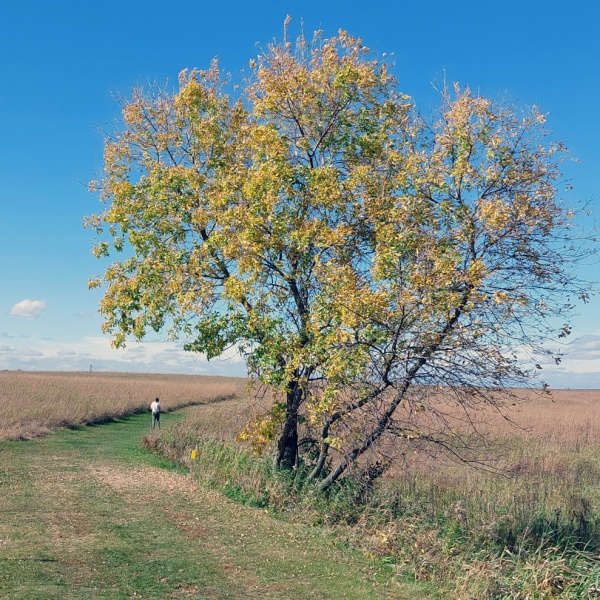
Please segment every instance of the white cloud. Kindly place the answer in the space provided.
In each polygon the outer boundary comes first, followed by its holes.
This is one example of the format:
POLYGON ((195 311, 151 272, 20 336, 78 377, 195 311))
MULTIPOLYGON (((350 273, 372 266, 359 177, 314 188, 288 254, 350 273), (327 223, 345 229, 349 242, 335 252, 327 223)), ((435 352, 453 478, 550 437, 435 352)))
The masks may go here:
POLYGON ((12 306, 9 312, 10 315, 26 318, 33 318, 42 316, 46 308, 45 302, 41 300, 35 300, 25 299, 12 306))
POLYGON ((570 343, 565 351, 565 355, 571 360, 596 360, 600 358, 600 336, 591 334, 586 334, 578 338, 577 338, 570 343))
MULTIPOLYGON (((75 341, 22 338, 15 336, 0 343, 0 369, 12 369, 55 371, 107 371, 124 372, 169 373, 244 376, 246 372, 244 361, 235 349, 230 349, 221 356, 208 362, 204 356, 183 350, 183 344, 158 340, 146 340, 140 343, 130 341, 124 349, 113 349, 107 337, 95 336, 83 337, 75 341)), ((571 344, 562 346, 565 355, 560 365, 544 363, 539 375, 554 388, 600 388, 600 332, 593 332, 575 340, 571 344)), ((523 358, 530 358, 523 354, 523 358)))
POLYGON ((44 356, 44 353, 40 351, 32 349, 25 349, 27 350, 22 350, 20 351, 20 355, 22 358, 26 358, 35 357, 35 358, 44 356))
POLYGON ((12 346, 0 343, 0 369, 12 369, 55 371, 105 371, 128 372, 169 373, 246 376, 245 364, 239 355, 233 351, 228 352, 218 359, 208 362, 204 356, 184 351, 181 343, 157 341, 145 341, 141 343, 130 342, 125 349, 114 349, 107 338, 99 337, 86 337, 76 341, 48 341, 43 339, 23 341, 12 346))
POLYGON ((551 389, 600 389, 600 370, 576 370, 582 367, 577 364, 569 365, 569 369, 549 369, 547 373, 544 371, 545 375, 544 378, 549 384, 551 389))

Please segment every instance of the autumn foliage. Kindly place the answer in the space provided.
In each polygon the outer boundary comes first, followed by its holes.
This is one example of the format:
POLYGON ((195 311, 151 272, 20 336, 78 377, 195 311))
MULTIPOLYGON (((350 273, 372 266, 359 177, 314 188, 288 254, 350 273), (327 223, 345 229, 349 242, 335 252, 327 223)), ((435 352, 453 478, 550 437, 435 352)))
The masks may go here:
POLYGON ((461 457, 469 453, 469 442, 451 427, 444 408, 501 407, 512 386, 528 384, 541 360, 554 357, 543 342, 569 332, 568 316, 573 300, 586 297, 588 289, 569 271, 582 252, 572 225, 574 213, 559 200, 563 144, 550 142, 543 113, 489 100, 457 85, 440 91, 440 110, 430 118, 417 113, 409 97, 399 91, 389 65, 377 59, 359 40, 342 31, 335 37, 273 44, 250 65, 252 75, 239 92, 213 62, 209 70, 182 71, 177 91, 161 88, 138 90, 122 102, 122 127, 105 138, 105 174, 93 186, 107 207, 87 222, 97 233, 97 256, 124 255, 90 285, 106 287, 100 310, 117 347, 154 329, 185 338, 188 350, 215 357, 234 345, 246 356, 249 373, 281 394, 279 403, 248 427, 241 438, 275 442, 275 465, 290 469, 301 461, 311 467, 310 477, 326 489, 356 463, 376 465, 372 473, 379 474, 386 464, 385 450, 396 439, 422 447, 433 444, 461 457))

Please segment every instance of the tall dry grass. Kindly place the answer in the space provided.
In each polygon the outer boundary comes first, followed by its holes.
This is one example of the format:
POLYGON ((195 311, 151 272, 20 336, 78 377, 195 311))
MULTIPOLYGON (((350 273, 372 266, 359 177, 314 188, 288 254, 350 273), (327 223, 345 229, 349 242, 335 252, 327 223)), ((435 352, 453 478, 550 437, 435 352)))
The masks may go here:
POLYGON ((0 441, 32 439, 62 428, 103 422, 149 409, 149 405, 155 397, 160 397, 164 412, 188 405, 206 404, 237 396, 242 396, 246 393, 247 383, 246 379, 221 377, 122 373, 52 372, 25 372, 1 371, 0 376, 0 441))
MULTIPOLYGON (((521 392, 521 401, 509 406, 509 421, 497 412, 470 415, 487 441, 486 469, 446 460, 426 453, 413 453, 410 440, 399 440, 395 449, 404 459, 396 463, 374 487, 364 488, 359 481, 345 482, 327 498, 320 498, 303 486, 301 472, 291 484, 270 473, 268 460, 254 458, 234 443, 235 436, 251 415, 252 405, 233 401, 195 408, 189 421, 149 442, 150 446, 188 464, 197 479, 238 499, 261 506, 269 506, 291 518, 335 527, 340 538, 375 556, 393 559, 400 574, 439 582, 445 597, 462 600, 556 598, 600 598, 600 417, 600 391, 555 391, 552 397, 521 392), (197 460, 189 461, 191 448, 197 449, 197 460)), ((457 426, 465 415, 457 414, 457 426)))
MULTIPOLYGON (((494 411, 470 415, 470 419, 476 426, 486 447, 485 459, 489 467, 514 480, 524 476, 540 475, 561 480, 567 479, 574 487, 584 482, 580 478, 589 470, 593 482, 597 475, 594 465, 600 461, 600 390, 557 390, 551 396, 522 392, 521 401, 506 409, 506 416, 494 411)), ((415 475, 443 485, 464 487, 470 480, 481 481, 482 471, 456 462, 442 462, 436 457, 425 455, 407 461, 406 468, 393 470, 391 474, 392 478, 415 475)), ((404 451, 411 446, 407 443, 404 451)))

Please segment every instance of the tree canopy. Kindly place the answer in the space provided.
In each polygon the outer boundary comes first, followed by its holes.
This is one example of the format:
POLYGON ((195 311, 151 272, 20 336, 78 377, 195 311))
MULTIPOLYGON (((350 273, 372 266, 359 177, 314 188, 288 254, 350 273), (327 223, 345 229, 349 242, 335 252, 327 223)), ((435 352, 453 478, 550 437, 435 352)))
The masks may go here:
POLYGON ((568 318, 574 299, 585 299, 589 289, 571 270, 584 251, 573 228, 574 212, 560 200, 562 144, 552 142, 541 112, 483 98, 460 86, 441 90, 439 111, 431 117, 419 114, 408 96, 400 92, 390 66, 373 55, 359 40, 342 31, 335 37, 272 44, 250 64, 251 76, 238 90, 214 62, 208 70, 182 71, 178 88, 135 89, 130 99, 122 99, 122 124, 105 138, 104 175, 93 184, 106 208, 86 221, 97 232, 96 256, 124 255, 89 284, 106 289, 100 308, 115 345, 123 346, 128 338, 141 339, 150 329, 186 339, 186 349, 213 358, 236 345, 246 358, 250 374, 282 393, 279 401, 240 435, 259 449, 274 440, 276 466, 292 468, 301 460, 312 467, 310 477, 326 489, 357 462, 396 444, 435 445, 458 455, 463 447, 440 404, 467 411, 487 404, 498 409, 511 388, 533 382, 541 358, 557 358, 543 343, 569 333, 568 318))

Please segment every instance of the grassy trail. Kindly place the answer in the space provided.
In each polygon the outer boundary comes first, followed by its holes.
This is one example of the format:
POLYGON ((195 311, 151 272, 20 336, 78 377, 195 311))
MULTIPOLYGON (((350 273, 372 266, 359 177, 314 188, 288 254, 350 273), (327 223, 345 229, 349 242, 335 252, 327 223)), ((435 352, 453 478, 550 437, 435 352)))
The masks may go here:
MULTIPOLYGON (((218 494, 198 487, 189 479, 138 448, 141 437, 148 433, 149 415, 139 415, 111 424, 65 431, 35 442, 11 442, 0 446, 0 597, 13 600, 161 598, 166 599, 312 599, 427 598, 424 592, 407 584, 400 586, 394 582, 391 571, 360 556, 341 551, 317 531, 278 521, 262 511, 237 505, 218 494)), ((184 413, 165 415, 166 426, 184 413)))

